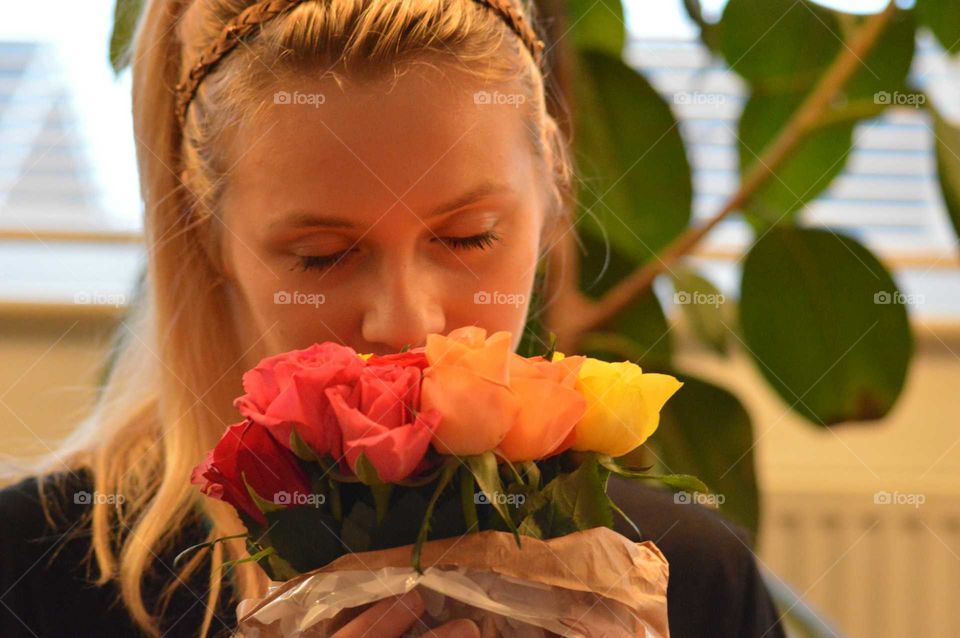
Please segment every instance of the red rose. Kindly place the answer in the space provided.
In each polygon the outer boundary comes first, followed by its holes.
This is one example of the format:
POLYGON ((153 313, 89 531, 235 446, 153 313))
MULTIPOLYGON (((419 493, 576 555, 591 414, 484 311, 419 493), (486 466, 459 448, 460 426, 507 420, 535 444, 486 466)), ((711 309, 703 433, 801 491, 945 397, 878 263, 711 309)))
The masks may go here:
POLYGON ((359 379, 353 387, 339 386, 326 391, 340 428, 345 456, 350 469, 355 472, 359 456, 362 452, 376 469, 380 479, 386 482, 395 482, 405 479, 420 468, 440 417, 437 411, 419 412, 421 372, 414 359, 409 359, 410 365, 406 367, 394 364, 370 365, 362 370, 359 379))
POLYGON ((280 492, 298 492, 306 494, 311 490, 308 478, 293 453, 278 443, 265 426, 248 419, 242 422, 229 426, 214 449, 210 451, 204 461, 196 466, 191 475, 191 483, 199 485, 202 493, 229 503, 237 510, 246 514, 262 525, 266 525, 266 519, 247 490, 243 479, 264 500, 276 503, 276 494, 280 492))
POLYGON ((236 399, 234 404, 244 416, 269 428, 280 443, 289 448, 291 431, 295 430, 311 449, 321 456, 328 455, 339 458, 341 454, 340 434, 332 415, 324 389, 341 384, 352 385, 366 364, 352 348, 331 342, 325 342, 263 359, 256 367, 243 375, 243 386, 246 394, 236 399))

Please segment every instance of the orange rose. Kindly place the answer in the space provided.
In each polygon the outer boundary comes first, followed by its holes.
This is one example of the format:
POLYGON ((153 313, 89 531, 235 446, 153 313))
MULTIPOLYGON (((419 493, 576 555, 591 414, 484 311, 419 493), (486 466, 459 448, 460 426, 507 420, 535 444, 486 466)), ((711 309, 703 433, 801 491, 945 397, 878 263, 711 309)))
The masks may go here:
POLYGON ((563 451, 570 447, 574 440, 575 426, 586 410, 586 399, 576 388, 580 368, 585 358, 581 356, 571 356, 558 361, 550 362, 538 357, 527 359, 514 354, 510 362, 510 386, 517 398, 520 408, 515 422, 499 446, 501 452, 509 461, 525 461, 541 459, 563 451))
POLYGON ((479 454, 496 448, 513 425, 521 406, 509 385, 510 361, 512 354, 512 337, 509 332, 499 331, 487 338, 484 328, 469 326, 451 331, 447 336, 432 334, 427 336, 426 355, 430 366, 424 373, 421 400, 421 410, 437 410, 443 416, 434 431, 433 446, 441 454, 464 455, 479 454))

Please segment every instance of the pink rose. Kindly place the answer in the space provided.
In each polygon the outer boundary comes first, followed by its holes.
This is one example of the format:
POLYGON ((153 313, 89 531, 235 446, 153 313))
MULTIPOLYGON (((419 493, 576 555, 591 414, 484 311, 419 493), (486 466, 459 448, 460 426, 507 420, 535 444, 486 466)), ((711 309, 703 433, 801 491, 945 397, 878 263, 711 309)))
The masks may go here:
POLYGON ((356 472, 357 462, 361 453, 368 459, 383 482, 394 482, 402 480, 419 470, 440 417, 437 411, 419 412, 421 371, 413 359, 405 361, 413 365, 403 366, 392 364, 370 365, 362 370, 354 387, 344 385, 326 389, 326 393, 340 428, 345 456, 350 469, 356 472))
POLYGON ((340 432, 333 419, 328 400, 324 392, 326 388, 355 382, 366 364, 352 348, 331 342, 325 342, 263 359, 257 366, 243 375, 243 386, 246 393, 234 401, 234 405, 246 417, 269 428, 280 443, 289 448, 291 431, 295 431, 318 456, 330 455, 337 459, 341 454, 340 432))
POLYGON ((308 478, 293 453, 278 443, 265 426, 248 419, 242 422, 229 426, 213 450, 209 452, 204 460, 195 467, 191 475, 191 483, 199 485, 202 493, 230 504, 237 510, 256 520, 260 525, 266 525, 266 519, 249 494, 244 481, 264 500, 275 502, 277 493, 298 491, 305 494, 311 490, 308 478))

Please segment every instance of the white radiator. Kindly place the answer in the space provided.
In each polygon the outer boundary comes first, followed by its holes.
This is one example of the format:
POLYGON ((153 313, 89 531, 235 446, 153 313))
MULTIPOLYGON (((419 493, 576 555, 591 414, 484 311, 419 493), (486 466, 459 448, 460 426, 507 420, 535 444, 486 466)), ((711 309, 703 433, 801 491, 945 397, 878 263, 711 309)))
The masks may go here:
POLYGON ((765 493, 760 550, 761 561, 779 578, 849 638, 960 638, 960 494, 941 495, 893 491, 857 494, 765 493))

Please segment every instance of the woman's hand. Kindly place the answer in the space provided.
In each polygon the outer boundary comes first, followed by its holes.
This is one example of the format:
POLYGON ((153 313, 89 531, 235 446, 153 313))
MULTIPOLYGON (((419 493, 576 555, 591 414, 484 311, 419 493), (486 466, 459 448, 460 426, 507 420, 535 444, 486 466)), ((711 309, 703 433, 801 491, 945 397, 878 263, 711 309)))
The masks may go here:
MULTIPOLYGON (((398 597, 392 597, 379 601, 351 621, 334 634, 331 638, 398 638, 412 626, 423 613, 425 609, 423 599, 415 589, 398 597)), ((435 638, 480 638, 480 631, 477 625, 470 620, 464 619, 451 622, 430 631, 423 635, 435 638)))

